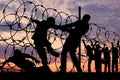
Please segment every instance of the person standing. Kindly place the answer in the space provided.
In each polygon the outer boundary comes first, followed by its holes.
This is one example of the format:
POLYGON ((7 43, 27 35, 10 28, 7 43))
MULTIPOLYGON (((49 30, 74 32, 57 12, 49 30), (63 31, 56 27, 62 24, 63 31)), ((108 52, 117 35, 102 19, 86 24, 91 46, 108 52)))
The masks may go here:
POLYGON ((78 72, 82 72, 82 69, 80 67, 79 62, 77 58, 75 52, 76 54, 76 50, 77 48, 80 44, 79 45, 80 39, 84 34, 88 32, 89 28, 89 24, 88 23, 90 19, 90 15, 89 14, 85 14, 82 19, 83 20, 79 20, 76 22, 75 23, 74 27, 76 28, 71 29, 70 27, 72 26, 67 26, 66 24, 66 27, 64 27, 67 32, 67 29, 69 33, 70 33, 65 42, 63 46, 62 52, 61 55, 61 64, 60 69, 61 67, 60 72, 66 72, 66 64, 67 52, 70 52, 71 60, 72 58, 73 63, 75 66, 78 72))
POLYGON ((46 64, 48 64, 46 50, 47 47, 47 51, 51 53, 53 56, 58 57, 59 55, 59 53, 55 52, 53 48, 52 49, 51 44, 47 39, 47 33, 48 29, 53 28, 58 29, 56 28, 60 28, 56 25, 55 24, 55 19, 52 17, 48 17, 48 19, 46 20, 41 21, 37 20, 31 18, 31 22, 32 22, 36 23, 36 27, 35 32, 32 37, 33 41, 34 39, 35 48, 38 54, 41 59, 43 66, 49 66, 46 64))
POLYGON ((113 74, 115 71, 117 74, 118 70, 118 56, 119 58, 118 53, 118 48, 113 45, 115 44, 111 43, 112 45, 112 49, 111 47, 112 53, 112 70, 113 74))

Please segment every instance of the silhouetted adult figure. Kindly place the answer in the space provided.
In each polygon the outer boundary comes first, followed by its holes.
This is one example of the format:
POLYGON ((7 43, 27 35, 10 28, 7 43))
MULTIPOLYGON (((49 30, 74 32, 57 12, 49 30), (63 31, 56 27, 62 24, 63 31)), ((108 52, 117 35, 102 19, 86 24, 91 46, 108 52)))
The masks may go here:
POLYGON ((106 72, 108 68, 108 72, 110 73, 110 53, 111 49, 110 51, 109 48, 105 46, 105 45, 104 43, 103 51, 105 63, 104 72, 106 72))
POLYGON ((94 52, 95 64, 95 68, 97 73, 100 72, 101 72, 101 58, 102 50, 100 46, 100 44, 96 44, 96 47, 94 47, 94 52))
POLYGON ((11 62, 18 66, 18 67, 22 69, 26 72, 30 72, 34 71, 35 65, 34 63, 27 59, 25 58, 28 58, 34 60, 37 64, 39 61, 37 59, 32 56, 30 56, 30 55, 25 53, 21 53, 21 51, 17 49, 14 51, 14 55, 6 60, 7 61, 4 61, 1 67, 2 69, 6 63, 11 62))
POLYGON ((115 73, 113 72, 118 72, 118 56, 119 58, 118 53, 118 48, 113 45, 115 44, 111 43, 112 45, 112 49, 111 47, 112 53, 112 72, 115 73))
POLYGON ((61 67, 60 72, 66 72, 66 64, 67 52, 70 52, 71 60, 72 58, 73 63, 75 66, 78 72, 82 72, 82 69, 80 67, 79 62, 77 58, 75 53, 77 48, 80 44, 79 45, 80 39, 84 34, 88 32, 89 28, 89 24, 88 23, 90 19, 90 15, 89 14, 85 14, 82 19, 83 20, 81 20, 77 22, 75 22, 75 26, 73 27, 76 27, 70 30, 69 28, 72 26, 67 26, 66 24, 66 27, 64 27, 67 32, 67 28, 69 33, 70 33, 65 42, 63 46, 62 52, 61 55, 61 67))
POLYGON ((118 52, 118 57, 120 63, 120 47, 119 45, 118 52))
POLYGON ((85 41, 83 40, 82 40, 84 45, 86 49, 86 53, 89 59, 88 60, 88 72, 91 72, 91 64, 92 60, 94 60, 93 47, 95 45, 93 45, 91 40, 91 47, 90 45, 86 45, 85 41))
POLYGON ((57 29, 60 28, 56 25, 55 24, 55 19, 52 17, 50 17, 46 20, 41 21, 37 20, 31 19, 32 22, 36 23, 37 28, 36 26, 35 32, 32 37, 33 41, 34 39, 35 48, 38 53, 38 54, 42 61, 43 66, 47 66, 48 62, 47 61, 47 55, 45 49, 46 47, 47 49, 47 51, 51 53, 53 56, 58 57, 59 55, 59 53, 55 52, 51 46, 51 44, 47 39, 47 33, 48 29, 53 28, 57 29))

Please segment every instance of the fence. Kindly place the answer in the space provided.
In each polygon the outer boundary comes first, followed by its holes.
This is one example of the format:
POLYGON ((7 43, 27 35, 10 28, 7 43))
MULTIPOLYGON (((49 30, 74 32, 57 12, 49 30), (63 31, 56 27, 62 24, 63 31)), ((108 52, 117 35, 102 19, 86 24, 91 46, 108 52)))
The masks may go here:
MULTIPOLYGON (((21 4, 18 5, 14 8, 10 6, 16 2, 14 1, 15 0, 11 1, 4 7, 3 12, 3 16, 0 21, 0 44, 4 49, 2 55, 3 53, 4 57, 5 60, 12 56, 13 52, 15 49, 19 49, 23 52, 25 53, 29 53, 39 59, 38 55, 36 53, 36 49, 35 51, 33 41, 31 38, 34 32, 36 25, 30 22, 30 18, 32 17, 32 18, 41 20, 45 20, 50 16, 54 17, 56 21, 56 24, 59 25, 70 23, 74 22, 74 21, 78 20, 78 17, 74 15, 70 15, 62 11, 58 11, 57 9, 51 8, 47 8, 42 5, 36 5, 34 2, 21 0, 21 4)), ((113 43, 117 43, 115 42, 120 41, 120 36, 116 33, 108 30, 104 27, 102 27, 94 23, 89 23, 90 27, 90 28, 86 35, 83 36, 82 39, 86 40, 87 44, 88 43, 91 41, 99 41, 100 44, 104 44, 110 45, 112 41, 113 43)), ((61 52, 62 48, 63 45, 65 40, 69 34, 69 33, 54 29, 49 29, 47 34, 48 34, 47 38, 52 44, 52 46, 56 51, 61 52), (59 45, 55 45, 58 44, 59 42, 59 45)), ((59 69, 59 64, 56 64, 60 61, 60 57, 56 58, 55 58, 50 55, 48 55, 49 64, 50 63, 54 63, 57 72, 59 69)), ((85 64, 82 66, 85 66, 87 60, 86 56, 81 56, 83 60, 83 61, 81 62, 85 64)), ((86 55, 84 47, 83 47, 81 55, 86 55)), ((74 67, 74 64, 73 66, 70 71, 73 71, 74 67)), ((68 54, 68 59, 70 60, 69 56, 68 54)), ((14 66, 10 68, 13 68, 13 70, 15 66, 14 66)), ((78 52, 75 54, 78 55, 78 52)), ((81 67, 83 68, 85 67, 81 67)))

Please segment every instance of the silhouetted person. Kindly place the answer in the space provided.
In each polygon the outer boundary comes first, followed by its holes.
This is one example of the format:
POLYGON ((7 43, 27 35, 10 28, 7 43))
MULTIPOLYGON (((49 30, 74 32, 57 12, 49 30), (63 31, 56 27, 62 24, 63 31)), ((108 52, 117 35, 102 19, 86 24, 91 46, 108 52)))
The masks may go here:
POLYGON ((119 45, 118 52, 118 56, 120 62, 120 47, 119 45))
POLYGON ((14 55, 6 60, 7 61, 4 61, 1 67, 1 70, 3 68, 6 63, 11 62, 18 66, 18 67, 22 69, 26 72, 29 72, 34 71, 35 65, 34 63, 29 60, 25 59, 28 58, 34 60, 35 62, 39 62, 37 59, 32 56, 28 55, 30 54, 21 53, 21 51, 17 49, 14 51, 14 55))
POLYGON ((110 72, 110 53, 111 49, 110 51, 108 47, 104 47, 106 46, 104 44, 103 51, 105 63, 104 72, 106 72, 108 68, 108 72, 110 72))
POLYGON ((118 72, 118 56, 119 58, 118 53, 118 48, 113 45, 115 44, 111 43, 112 45, 112 49, 111 47, 112 53, 112 72, 115 73, 113 72, 118 72), (114 69, 115 69, 115 70, 114 71, 114 69))
POLYGON ((99 44, 96 44, 96 47, 94 47, 94 52, 95 62, 95 66, 96 72, 101 72, 101 58, 102 50, 99 44))
MULTIPOLYGON (((118 40, 117 44, 118 52, 118 56, 120 57, 120 45, 118 40)), ((120 58, 118 59, 120 60, 120 58)))
POLYGON ((91 45, 92 45, 92 46, 90 46, 90 45, 86 45, 85 41, 83 40, 82 40, 84 45, 86 49, 86 53, 89 59, 88 60, 88 72, 91 72, 91 64, 92 60, 94 60, 93 47, 92 47, 93 46, 95 45, 93 45, 92 44, 92 42, 91 45))
POLYGON ((69 33, 70 33, 65 42, 63 46, 62 52, 61 55, 61 68, 60 72, 66 72, 66 64, 67 52, 70 52, 71 60, 72 58, 73 63, 75 66, 78 72, 82 72, 82 68, 81 70, 79 63, 80 64, 77 58, 75 53, 77 48, 80 44, 79 45, 80 39, 84 34, 88 32, 89 28, 89 24, 88 23, 90 19, 90 15, 87 14, 83 16, 82 20, 81 20, 77 22, 75 22, 75 27, 74 25, 75 28, 70 30, 69 28, 72 27, 67 25, 64 27, 67 32, 67 28, 69 33))
POLYGON ((60 55, 56 52, 55 52, 51 46, 51 44, 47 39, 47 33, 48 29, 53 28, 58 29, 56 28, 60 28, 56 25, 55 24, 55 19, 52 17, 50 17, 46 20, 41 21, 37 20, 31 19, 32 22, 36 23, 37 27, 36 26, 35 32, 32 37, 33 41, 34 39, 35 48, 38 53, 38 54, 42 61, 43 66, 47 66, 48 62, 47 61, 47 55, 45 49, 46 47, 47 49, 47 51, 51 53, 53 56, 57 57, 60 55))

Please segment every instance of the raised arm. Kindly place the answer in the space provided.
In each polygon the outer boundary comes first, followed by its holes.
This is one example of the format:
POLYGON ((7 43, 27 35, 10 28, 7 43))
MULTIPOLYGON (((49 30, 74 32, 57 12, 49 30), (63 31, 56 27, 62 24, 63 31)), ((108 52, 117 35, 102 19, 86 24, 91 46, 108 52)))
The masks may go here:
POLYGON ((114 45, 112 41, 111 43, 111 47, 112 45, 111 50, 114 48, 114 45))
POLYGON ((102 50, 104 51, 104 50, 106 46, 106 44, 103 44, 103 46, 102 50))
POLYGON ((76 22, 63 25, 56 25, 55 28, 58 29, 62 30, 63 31, 71 32, 72 28, 76 26, 80 21, 79 20, 77 21, 76 22))
POLYGON ((98 42, 99 41, 95 41, 94 45, 92 41, 91 40, 92 49, 95 49, 95 47, 98 42))

